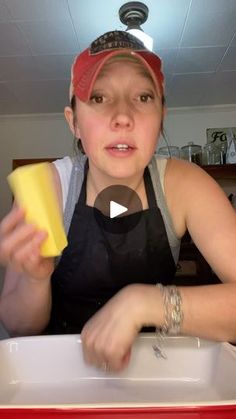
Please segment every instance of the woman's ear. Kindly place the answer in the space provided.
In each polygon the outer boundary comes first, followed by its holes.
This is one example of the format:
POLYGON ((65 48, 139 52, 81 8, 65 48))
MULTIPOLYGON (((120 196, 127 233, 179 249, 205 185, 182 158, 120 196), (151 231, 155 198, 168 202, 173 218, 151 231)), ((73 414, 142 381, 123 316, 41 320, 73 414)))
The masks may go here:
POLYGON ((73 135, 73 136, 78 138, 80 136, 79 134, 79 130, 77 126, 75 126, 75 122, 74 113, 71 107, 67 106, 64 110, 64 115, 67 122, 73 135))
POLYGON ((64 115, 67 122, 73 135, 75 135, 74 118, 73 111, 71 107, 67 106, 66 106, 64 110, 64 115))

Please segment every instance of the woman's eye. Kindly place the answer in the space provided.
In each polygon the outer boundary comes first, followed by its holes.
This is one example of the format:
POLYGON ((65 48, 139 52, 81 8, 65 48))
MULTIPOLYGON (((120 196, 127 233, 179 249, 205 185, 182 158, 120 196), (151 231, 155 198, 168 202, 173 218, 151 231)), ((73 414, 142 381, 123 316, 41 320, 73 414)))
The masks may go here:
POLYGON ((93 95, 92 97, 91 95, 90 101, 94 103, 99 104, 104 102, 104 97, 101 95, 93 95))
POLYGON ((139 96, 139 100, 144 103, 148 102, 152 100, 153 100, 153 96, 150 94, 142 94, 140 95, 139 96))
POLYGON ((137 98, 139 102, 146 103, 150 102, 154 99, 154 95, 153 95, 150 93, 143 93, 139 94, 137 98))

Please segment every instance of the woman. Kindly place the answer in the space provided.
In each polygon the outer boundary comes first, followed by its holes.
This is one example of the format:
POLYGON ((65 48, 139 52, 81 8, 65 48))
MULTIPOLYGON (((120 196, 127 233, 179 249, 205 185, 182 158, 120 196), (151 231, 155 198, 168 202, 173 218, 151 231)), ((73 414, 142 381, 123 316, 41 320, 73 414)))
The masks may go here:
MULTIPOLYGON (((85 156, 74 161, 73 169, 71 159, 66 158, 51 164, 61 208, 65 210, 67 195, 70 202, 75 201, 76 205, 68 204, 70 224, 68 239, 69 244, 55 267, 54 260, 40 257, 40 247, 47 234, 24 222, 24 209, 14 207, 0 225, 0 259, 8 268, 1 298, 0 311, 2 321, 10 333, 18 335, 43 333, 81 333, 85 361, 100 367, 104 366, 116 371, 123 369, 128 363, 133 342, 138 332, 145 326, 154 326, 166 332, 188 334, 216 340, 236 341, 236 260, 235 256, 236 240, 236 219, 235 214, 220 187, 198 166, 177 159, 157 160, 153 158, 165 114, 163 90, 163 77, 160 58, 145 49, 142 43, 126 32, 116 31, 105 34, 92 43, 90 47, 77 57, 72 68, 72 78, 70 90, 71 107, 65 107, 65 115, 73 135, 80 140, 85 156), (121 185, 135 191, 142 203, 141 217, 136 225, 128 231, 114 234, 108 230, 112 220, 98 210, 100 222, 94 215, 94 205, 97 197, 105 188, 121 185), (171 286, 175 272, 180 241, 187 229, 195 243, 223 283, 218 285, 191 287, 171 286), (70 184, 78 185, 74 189, 78 195, 72 194, 73 187, 69 188, 68 178, 72 172, 70 184)), ((119 218, 131 223, 136 214, 135 210, 130 214, 119 218)))

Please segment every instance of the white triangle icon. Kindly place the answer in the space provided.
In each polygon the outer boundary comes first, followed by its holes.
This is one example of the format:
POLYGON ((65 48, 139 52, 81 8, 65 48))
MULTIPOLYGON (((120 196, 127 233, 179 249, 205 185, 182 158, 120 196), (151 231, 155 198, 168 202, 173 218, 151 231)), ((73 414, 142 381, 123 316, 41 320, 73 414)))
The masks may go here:
POLYGON ((125 208, 127 207, 121 205, 114 201, 110 201, 110 218, 113 218, 129 210, 127 209, 129 208, 125 208))

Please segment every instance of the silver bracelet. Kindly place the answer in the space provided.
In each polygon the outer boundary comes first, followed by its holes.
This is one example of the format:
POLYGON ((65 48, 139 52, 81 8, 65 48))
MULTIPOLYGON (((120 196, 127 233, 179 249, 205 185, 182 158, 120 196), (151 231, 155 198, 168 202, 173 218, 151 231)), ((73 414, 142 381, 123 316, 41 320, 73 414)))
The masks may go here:
POLYGON ((156 329, 157 344, 153 345, 153 349, 157 357, 161 357, 166 359, 167 357, 163 348, 164 340, 165 335, 176 335, 180 333, 184 317, 182 307, 182 298, 179 290, 175 285, 169 286, 164 286, 158 283, 157 285, 161 292, 163 298, 164 314, 164 322, 162 326, 156 329))

